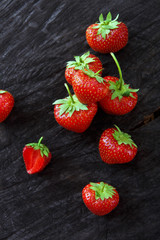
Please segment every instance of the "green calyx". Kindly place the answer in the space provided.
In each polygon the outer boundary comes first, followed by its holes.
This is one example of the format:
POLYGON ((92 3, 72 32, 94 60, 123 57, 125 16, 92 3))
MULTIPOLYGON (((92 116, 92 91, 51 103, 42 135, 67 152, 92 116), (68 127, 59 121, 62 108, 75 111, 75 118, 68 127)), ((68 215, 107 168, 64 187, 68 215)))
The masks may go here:
POLYGON ((60 112, 59 114, 60 116, 65 113, 69 113, 70 118, 74 112, 74 111, 87 110, 88 110, 88 109, 87 105, 81 103, 76 96, 77 95, 71 95, 71 93, 67 84, 64 84, 68 92, 69 96, 63 99, 56 100, 53 104, 53 105, 58 104, 60 104, 59 109, 60 107, 60 112))
POLYGON ((4 90, 0 90, 0 94, 3 94, 7 92, 4 90))
POLYGON ((110 85, 109 88, 112 92, 112 95, 111 100, 116 99, 114 98, 118 97, 120 101, 121 100, 123 96, 131 97, 134 98, 133 94, 131 93, 136 92, 140 89, 133 89, 128 86, 130 86, 129 84, 125 84, 125 83, 122 76, 122 72, 118 61, 114 54, 115 53, 110 53, 116 64, 118 69, 119 75, 119 80, 115 82, 109 81, 110 85))
POLYGON ((88 64, 92 62, 95 62, 94 58, 89 57, 90 53, 89 51, 87 52, 81 56, 77 56, 73 57, 75 58, 75 61, 71 61, 67 62, 67 68, 74 68, 76 70, 82 70, 84 68, 88 68, 88 64))
POLYGON ((140 89, 135 89, 129 88, 130 85, 129 84, 125 84, 123 80, 123 82, 121 85, 121 81, 119 78, 119 80, 115 82, 109 81, 110 85, 109 88, 112 92, 111 100, 115 99, 117 96, 119 99, 119 101, 125 96, 134 98, 134 95, 133 97, 132 92, 136 92, 140 89))
POLYGON ((103 70, 101 69, 97 72, 96 73, 89 69, 84 69, 82 70, 84 74, 92 78, 94 78, 100 83, 104 83, 105 81, 105 79, 100 76, 99 73, 103 70))
POLYGON ((29 146, 35 149, 36 150, 40 150, 40 153, 43 158, 44 154, 47 158, 49 154, 49 149, 43 144, 41 142, 43 138, 44 137, 41 137, 38 142, 39 143, 30 143, 25 145, 28 146, 29 146))
POLYGON ((94 26, 93 29, 98 29, 97 34, 97 35, 101 34, 104 39, 106 39, 106 35, 110 33, 110 30, 118 28, 118 24, 119 24, 121 23, 117 21, 117 20, 119 16, 119 13, 114 20, 112 20, 112 16, 110 12, 107 15, 106 19, 104 20, 103 14, 102 13, 99 17, 99 23, 96 23, 99 25, 94 26))
POLYGON ((107 185, 109 184, 103 182, 97 183, 90 182, 90 186, 91 184, 90 189, 91 189, 95 191, 95 198, 96 200, 100 198, 102 200, 112 198, 112 197, 115 193, 115 188, 110 185, 107 185))
POLYGON ((133 148, 133 144, 136 148, 137 146, 133 141, 131 138, 131 136, 129 134, 122 132, 118 126, 114 125, 116 129, 113 134, 114 139, 118 142, 119 145, 123 144, 122 143, 126 145, 128 145, 132 148, 133 148))

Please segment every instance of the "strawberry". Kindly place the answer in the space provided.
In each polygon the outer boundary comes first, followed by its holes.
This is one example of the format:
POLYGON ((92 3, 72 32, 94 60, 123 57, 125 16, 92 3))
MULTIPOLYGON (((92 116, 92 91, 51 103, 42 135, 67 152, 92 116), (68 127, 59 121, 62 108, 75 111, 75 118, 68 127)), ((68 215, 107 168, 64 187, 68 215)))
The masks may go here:
POLYGON ((118 205, 119 201, 119 195, 116 189, 110 185, 106 183, 102 182, 95 183, 91 182, 83 188, 82 193, 82 198, 86 206, 93 214, 101 216, 108 214, 110 212, 118 205))
POLYGON ((112 21, 112 16, 110 12, 107 15, 106 20, 104 20, 102 13, 99 17, 99 23, 96 23, 89 26, 86 31, 86 39, 89 45, 93 50, 101 53, 105 53, 116 52, 125 47, 128 41, 128 29, 126 25, 122 22, 118 22, 117 20, 119 16, 119 15, 113 20, 112 21))
POLYGON ((118 68, 120 78, 112 77, 110 76, 104 77, 105 81, 107 81, 109 85, 109 90, 107 94, 99 103, 100 106, 106 113, 116 115, 123 115, 129 112, 134 108, 137 103, 138 97, 137 93, 136 92, 140 89, 133 89, 129 87, 129 84, 125 84, 122 76, 122 72, 119 64, 114 54, 112 53, 110 53, 114 60, 118 68))
POLYGON ((43 138, 42 136, 37 143, 32 143, 26 144, 24 148, 23 149, 23 158, 25 163, 26 169, 28 174, 33 174, 42 171, 50 161, 51 159, 51 154, 48 148, 43 144, 41 142, 43 138))
POLYGON ((115 128, 109 128, 104 131, 101 136, 99 143, 99 149, 100 155, 102 159, 105 163, 112 164, 119 164, 130 162, 135 156, 137 152, 137 147, 136 145, 131 138, 132 137, 128 134, 123 132, 115 125, 115 128))
POLYGON ((92 54, 91 55, 89 51, 87 52, 81 56, 75 56, 75 61, 69 61, 67 64, 65 72, 65 77, 68 83, 72 85, 72 79, 75 74, 77 70, 83 70, 81 69, 86 68, 92 70, 94 72, 96 72, 102 69, 102 64, 99 58, 92 54))
POLYGON ((69 94, 69 96, 63 99, 56 100, 53 104, 55 105, 54 108, 54 116, 56 120, 60 125, 69 130, 74 132, 81 133, 85 131, 90 125, 96 113, 98 108, 96 103, 92 103, 87 105, 83 104, 77 99, 76 95, 71 95, 71 93, 66 83, 65 86, 69 94))
POLYGON ((9 91, 0 90, 0 123, 4 121, 7 118, 11 111, 14 105, 14 98, 11 93, 7 92, 9 91))
POLYGON ((88 104, 92 103, 97 102, 104 98, 108 92, 108 85, 105 81, 100 75, 99 77, 99 72, 95 73, 93 71, 84 69, 85 70, 79 70, 74 76, 72 82, 73 89, 75 94, 81 103, 88 104))

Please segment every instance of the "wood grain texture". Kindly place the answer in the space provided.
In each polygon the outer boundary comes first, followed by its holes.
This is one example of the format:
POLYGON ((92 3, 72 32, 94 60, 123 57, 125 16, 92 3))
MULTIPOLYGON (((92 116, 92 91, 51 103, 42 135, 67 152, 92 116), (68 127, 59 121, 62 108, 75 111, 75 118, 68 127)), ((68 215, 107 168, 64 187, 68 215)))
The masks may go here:
POLYGON ((159 78, 160 72, 159 66, 160 58, 160 17, 159 13, 160 5, 158 0, 149 1, 135 0, 131 1, 123 0, 108 1, 100 0, 77 1, 69 0, 58 1, 40 0, 21 1, 17 0, 1 0, 0 8, 0 88, 10 91, 15 98, 15 106, 11 114, 6 121, 0 124, 0 240, 6 240, 66 240, 120 240, 144 240, 159 239, 160 232, 159 227, 160 222, 159 218, 160 210, 159 198, 160 194, 159 180, 160 176, 159 150, 160 142, 160 114, 152 115, 160 107, 160 82, 159 78), (65 81, 64 73, 67 60, 73 60, 74 55, 80 55, 89 50, 100 58, 103 64, 104 72, 103 76, 108 75, 118 76, 117 70, 112 58, 108 55, 96 53, 89 48, 85 38, 85 30, 91 24, 96 22, 101 12, 105 15, 110 10, 113 16, 120 14, 119 19, 127 24, 129 31, 129 41, 126 47, 116 54, 121 66, 125 81, 135 88, 140 88, 138 103, 135 109, 127 115, 118 117, 106 115, 100 108, 88 130, 82 134, 77 134, 66 130, 57 124, 54 118, 52 102, 67 95, 64 85, 65 81), (98 144, 102 131, 116 123, 121 129, 131 134, 138 147, 138 153, 135 159, 130 163, 123 165, 110 166, 101 161, 98 150, 98 144), (116 187, 120 195, 120 204, 113 212, 106 216, 100 217, 91 214, 82 202, 81 191, 91 181, 105 181, 116 187), (40 173, 30 177, 26 172, 22 156, 22 149, 26 143, 37 141, 42 135, 53 156, 51 163, 40 173), (152 114, 151 120, 145 125, 144 120, 152 114))

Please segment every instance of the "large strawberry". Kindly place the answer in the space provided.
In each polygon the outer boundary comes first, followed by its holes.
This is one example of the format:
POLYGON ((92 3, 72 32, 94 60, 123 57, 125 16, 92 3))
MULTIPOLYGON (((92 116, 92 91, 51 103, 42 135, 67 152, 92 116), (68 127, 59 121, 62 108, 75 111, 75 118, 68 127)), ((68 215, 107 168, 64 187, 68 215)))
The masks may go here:
POLYGON ((72 82, 73 89, 75 94, 81 103, 88 104, 92 103, 97 102, 104 98, 108 92, 108 84, 100 75, 99 77, 99 72, 95 73, 93 71, 85 69, 83 70, 79 70, 74 76, 72 82))
POLYGON ((111 55, 113 58, 118 68, 119 74, 119 80, 118 78, 109 76, 103 78, 108 82, 109 86, 109 90, 107 94, 99 103, 100 106, 106 113, 116 115, 123 115, 129 112, 134 108, 137 103, 138 97, 137 93, 138 89, 134 89, 130 88, 129 84, 125 84, 125 83, 122 76, 122 72, 119 64, 114 54, 112 52, 111 55))
POLYGON ((42 136, 37 143, 32 143, 26 144, 24 148, 23 149, 23 158, 25 163, 26 169, 28 174, 33 174, 42 171, 50 161, 51 159, 51 154, 48 148, 43 144, 41 142, 43 138, 42 136))
POLYGON ((126 25, 122 22, 118 22, 117 20, 119 15, 113 20, 112 21, 112 16, 110 12, 109 12, 105 21, 102 14, 99 17, 99 23, 96 23, 89 26, 86 31, 86 38, 88 43, 93 50, 102 53, 116 52, 125 47, 128 41, 128 29, 126 25))
POLYGON ((87 105, 83 104, 77 99, 76 95, 71 95, 70 91, 66 83, 65 86, 66 87, 69 94, 69 96, 63 99, 56 100, 53 104, 55 105, 54 108, 54 116, 56 120, 60 125, 69 130, 74 132, 81 133, 85 131, 90 125, 96 113, 98 108, 96 103, 92 103, 87 105))
POLYGON ((116 189, 110 185, 106 183, 102 182, 95 183, 91 182, 83 188, 82 193, 82 198, 87 208, 94 214, 101 216, 108 214, 110 212, 118 205, 119 201, 119 195, 116 189))
POLYGON ((11 111, 14 105, 14 98, 11 93, 7 92, 9 91, 0 90, 0 123, 4 121, 7 118, 11 111))
MULTIPOLYGON (((72 79, 75 74, 77 70, 81 70, 85 68, 92 70, 94 72, 96 72, 102 69, 102 64, 99 58, 92 54, 91 55, 89 51, 87 52, 81 56, 75 56, 75 61, 69 61, 67 64, 65 72, 65 77, 68 83, 72 85, 72 79)), ((102 72, 101 70, 100 74, 102 72)))
POLYGON ((136 145, 131 138, 132 137, 128 134, 123 132, 115 125, 115 128, 109 128, 104 131, 101 136, 99 143, 99 149, 100 155, 102 159, 105 163, 112 164, 116 164, 121 163, 119 164, 130 162, 135 156, 137 152, 137 147, 136 145))

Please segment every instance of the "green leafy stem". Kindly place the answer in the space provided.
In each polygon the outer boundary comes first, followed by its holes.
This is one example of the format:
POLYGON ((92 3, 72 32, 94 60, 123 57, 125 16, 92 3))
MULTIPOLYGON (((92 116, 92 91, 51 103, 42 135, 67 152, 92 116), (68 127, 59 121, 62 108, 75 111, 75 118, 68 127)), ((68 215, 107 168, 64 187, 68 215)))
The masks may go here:
POLYGON ((64 84, 66 88, 69 95, 69 96, 63 99, 56 100, 53 104, 54 105, 58 104, 59 106, 60 111, 59 114, 60 116, 64 114, 65 113, 69 113, 69 117, 71 117, 74 112, 77 111, 84 110, 88 110, 88 109, 87 105, 81 103, 78 99, 75 94, 73 96, 71 93, 67 84, 66 83, 64 84))
POLYGON ((119 127, 116 125, 114 125, 116 129, 113 134, 114 139, 118 142, 119 145, 123 144, 122 143, 126 145, 128 145, 132 148, 133 148, 133 144, 137 149, 137 145, 132 141, 134 140, 132 140, 130 135, 121 131, 119 127))
POLYGON ((3 94, 7 92, 4 90, 0 90, 0 94, 3 94))
POLYGON ((115 193, 115 188, 108 184, 103 182, 97 183, 90 182, 90 186, 91 184, 90 189, 92 189, 95 193, 95 199, 98 200, 100 198, 102 200, 110 198, 112 198, 112 197, 115 193))
POLYGON ((134 98, 133 94, 131 93, 136 92, 140 89, 133 89, 128 86, 130 86, 129 84, 125 84, 124 80, 123 79, 121 68, 117 59, 114 54, 114 53, 111 52, 110 54, 115 62, 118 69, 119 75, 119 80, 115 82, 111 81, 109 81, 110 85, 109 89, 112 91, 112 96, 111 98, 112 100, 116 98, 117 97, 118 97, 120 101, 121 100, 123 96, 127 96, 128 97, 130 96, 134 98))
POLYGON ((105 21, 103 15, 104 14, 100 14, 99 19, 99 24, 98 22, 96 26, 93 26, 93 29, 98 29, 97 34, 97 35, 101 34, 104 39, 106 39, 106 35, 108 35, 109 34, 111 30, 118 28, 118 24, 119 24, 121 23, 117 21, 117 20, 119 16, 118 14, 114 20, 112 20, 112 16, 110 12, 107 15, 105 21))

